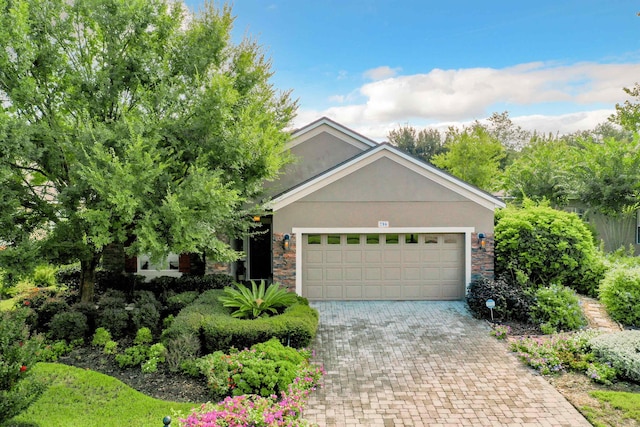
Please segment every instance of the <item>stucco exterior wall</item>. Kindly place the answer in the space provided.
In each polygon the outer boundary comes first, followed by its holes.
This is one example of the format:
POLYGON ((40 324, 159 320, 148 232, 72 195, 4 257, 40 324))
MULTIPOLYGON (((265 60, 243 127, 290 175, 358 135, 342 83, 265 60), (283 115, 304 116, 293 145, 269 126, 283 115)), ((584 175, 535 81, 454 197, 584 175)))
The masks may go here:
POLYGON ((323 132, 299 144, 292 147, 289 151, 293 158, 293 162, 283 168, 281 175, 278 180, 265 183, 265 187, 271 195, 278 194, 293 187, 298 184, 323 172, 355 156, 363 151, 367 147, 352 145, 331 134, 323 132))
POLYGON ((493 224, 494 218, 493 211, 484 208, 472 202, 296 202, 273 214, 274 233, 290 233, 294 227, 318 227, 323 228, 346 227, 378 227, 378 221, 388 221, 390 227, 474 227, 476 232, 481 232, 487 234, 493 233, 493 224))

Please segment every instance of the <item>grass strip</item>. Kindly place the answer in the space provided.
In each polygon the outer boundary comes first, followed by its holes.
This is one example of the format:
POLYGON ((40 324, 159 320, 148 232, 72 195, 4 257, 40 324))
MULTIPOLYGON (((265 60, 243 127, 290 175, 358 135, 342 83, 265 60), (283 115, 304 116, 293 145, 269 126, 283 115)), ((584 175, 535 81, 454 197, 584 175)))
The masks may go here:
POLYGON ((177 412, 186 413, 201 403, 182 403, 158 400, 145 395, 131 388, 117 379, 97 372, 55 363, 40 363, 34 367, 34 374, 43 379, 49 386, 43 395, 27 410, 7 423, 3 427, 43 427, 47 426, 84 427, 120 427, 124 426, 161 427, 163 417, 177 412))

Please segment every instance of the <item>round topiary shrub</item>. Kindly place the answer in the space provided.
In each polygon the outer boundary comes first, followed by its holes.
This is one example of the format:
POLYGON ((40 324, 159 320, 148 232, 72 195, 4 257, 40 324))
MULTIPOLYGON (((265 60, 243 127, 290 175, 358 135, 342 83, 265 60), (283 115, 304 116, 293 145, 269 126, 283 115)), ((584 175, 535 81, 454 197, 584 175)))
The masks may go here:
POLYGON ((524 274, 535 288, 553 283, 562 283, 582 294, 595 296, 600 281, 604 274, 604 270, 602 258, 594 244, 591 233, 582 220, 575 214, 556 210, 547 205, 536 205, 529 201, 521 208, 509 207, 498 212, 495 230, 495 250, 496 272, 507 274, 512 277, 524 274))
POLYGON ((541 329, 544 333, 549 334, 561 331, 571 331, 576 330, 586 325, 586 320, 582 312, 579 299, 575 292, 571 288, 555 284, 547 287, 542 287, 537 290, 535 294, 535 302, 531 308, 531 317, 534 322, 540 325, 541 329))
POLYGON ((72 311, 57 313, 52 319, 49 325, 50 333, 53 340, 64 340, 68 342, 79 340, 83 340, 88 331, 87 317, 83 313, 72 311))
POLYGON ((64 300, 56 298, 51 298, 44 302, 41 307, 36 310, 37 316, 36 330, 43 332, 55 315, 59 313, 64 312, 69 310, 69 306, 64 300))
POLYGON ((628 326, 636 327, 640 327, 640 267, 630 268, 621 267, 610 270, 606 275, 601 284, 599 291, 600 299, 612 319, 628 326))
POLYGON ((475 279, 471 284, 467 296, 467 303, 474 317, 487 319, 491 319, 491 312, 486 306, 486 301, 491 298, 496 304, 493 310, 494 319, 499 320, 516 320, 525 322, 529 321, 529 313, 533 298, 527 294, 521 285, 517 283, 511 283, 505 277, 501 277, 495 280, 491 280, 482 277, 475 279))

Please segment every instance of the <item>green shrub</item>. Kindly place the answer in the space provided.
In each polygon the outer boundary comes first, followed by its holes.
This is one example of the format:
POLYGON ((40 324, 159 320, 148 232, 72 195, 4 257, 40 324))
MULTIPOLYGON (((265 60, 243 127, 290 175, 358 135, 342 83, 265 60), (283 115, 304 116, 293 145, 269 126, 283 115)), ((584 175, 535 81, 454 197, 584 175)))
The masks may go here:
POLYGON ((496 273, 515 277, 519 274, 525 274, 535 287, 542 286, 552 283, 562 283, 582 294, 594 296, 604 273, 603 259, 594 245, 590 232, 581 219, 575 214, 556 210, 546 205, 535 205, 529 201, 521 209, 510 207, 501 210, 497 213, 495 231, 495 247, 496 273))
POLYGON ((251 280, 251 290, 241 284, 236 284, 236 289, 229 287, 224 289, 225 295, 219 298, 224 307, 235 309, 232 313, 232 317, 256 319, 260 317, 278 314, 291 305, 296 302, 297 298, 295 294, 281 287, 278 283, 274 283, 266 287, 264 279, 258 284, 251 280))
POLYGON ((589 343, 593 351, 599 360, 604 363, 608 363, 618 371, 619 375, 629 380, 636 382, 640 382, 640 330, 629 330, 619 332, 599 335, 590 339, 589 343))
POLYGON ((77 312, 84 314, 87 318, 88 329, 90 334, 96 330, 96 324, 98 315, 98 311, 96 307, 95 303, 85 303, 79 302, 71 306, 71 310, 77 312))
POLYGON ((560 285, 553 285, 546 287, 542 287, 537 290, 534 297, 535 302, 531 308, 531 317, 534 322, 540 325, 543 332, 548 334, 560 331, 571 331, 576 330, 586 325, 586 321, 582 312, 579 299, 573 290, 560 285))
POLYGON ((149 302, 144 303, 136 303, 136 304, 131 312, 131 320, 135 329, 147 328, 156 332, 159 330, 160 316, 160 312, 158 309, 156 304, 149 302))
POLYGON ((288 387, 300 373, 301 367, 308 364, 310 353, 305 350, 297 350, 290 347, 285 347, 276 339, 272 339, 267 342, 255 345, 250 349, 239 351, 231 351, 229 355, 219 351, 200 358, 196 363, 201 372, 207 379, 208 386, 214 399, 219 400, 230 395, 236 396, 248 394, 255 394, 265 397, 273 395, 278 395, 288 387))
POLYGON ((99 311, 96 326, 109 330, 114 338, 122 338, 128 333, 130 319, 129 312, 123 307, 119 308, 105 308, 99 311))
POLYGON ((116 355, 115 359, 121 368, 141 366, 143 373, 157 372, 157 367, 158 363, 163 363, 166 359, 166 349, 163 344, 159 343, 149 345, 151 341, 150 331, 146 328, 142 328, 138 332, 134 341, 135 345, 126 349, 123 354, 116 355))
POLYGON ((640 267, 629 268, 619 267, 611 270, 606 274, 599 291, 600 295, 600 299, 612 319, 628 326, 640 327, 640 267))
POLYGON ((221 350, 225 351, 232 347, 241 349, 250 347, 255 344, 267 341, 274 337, 289 346, 299 348, 308 346, 316 334, 318 323, 318 311, 303 303, 296 303, 280 315, 265 318, 251 319, 239 319, 223 314, 209 316, 202 318, 201 335, 205 351, 210 352, 221 350))
POLYGON ((148 328, 142 327, 144 328, 140 328, 137 332, 134 340, 134 344, 142 345, 147 344, 151 344, 149 343, 153 342, 153 337, 151 332, 149 328, 148 328))
POLYGON ((56 267, 46 264, 42 264, 35 267, 31 277, 34 284, 38 287, 49 287, 57 285, 56 276, 55 278, 56 267))
POLYGON ((221 273, 216 273, 200 276, 187 274, 180 277, 177 284, 177 288, 180 292, 189 291, 196 291, 201 293, 208 290, 219 289, 234 285, 234 280, 230 275, 221 273))
POLYGON ((166 344, 167 341, 180 336, 192 334, 196 336, 200 336, 200 331, 205 317, 228 312, 217 299, 222 294, 222 290, 209 290, 200 295, 194 302, 186 307, 174 318, 169 327, 162 332, 162 341, 166 344))
POLYGON ((527 322, 530 320, 529 315, 531 305, 533 301, 533 297, 525 291, 524 287, 518 283, 510 283, 506 277, 501 277, 495 280, 491 280, 481 277, 476 279, 471 283, 467 297, 467 303, 472 314, 478 318, 491 319, 491 312, 486 306, 487 299, 493 299, 496 305, 493 310, 495 319, 506 320, 515 320, 527 322))
POLYGON ((58 284, 65 286, 72 290, 76 290, 76 291, 80 289, 81 273, 80 265, 78 262, 77 264, 73 264, 59 267, 55 273, 55 277, 58 284))
POLYGON ((194 334, 185 334, 166 341, 165 345, 167 350, 166 358, 167 368, 172 372, 178 372, 184 363, 191 360, 194 360, 199 357, 201 345, 199 337, 194 334))
POLYGON ((112 340, 112 337, 109 331, 103 328, 99 328, 95 330, 91 344, 94 346, 100 347, 104 347, 108 342, 112 340))
POLYGON ((87 319, 85 315, 79 312, 67 311, 55 315, 51 321, 49 326, 51 337, 56 340, 64 340, 68 342, 84 339, 88 331, 87 319))
POLYGON ((167 310, 172 314, 176 315, 184 308, 195 301, 195 300, 199 295, 197 291, 187 291, 172 296, 167 299, 167 310))
POLYGON ((69 305, 63 299, 59 298, 51 298, 46 300, 36 312, 37 314, 36 329, 41 332, 44 332, 55 315, 62 312, 69 311, 69 305))
POLYGON ((72 351, 75 346, 75 342, 73 343, 68 343, 64 340, 59 340, 50 343, 42 347, 38 356, 39 361, 46 362, 55 362, 62 356, 67 354, 72 351))
POLYGON ((19 308, 10 312, 0 312, 0 425, 25 409, 38 398, 44 389, 44 385, 34 379, 31 374, 31 370, 36 363, 42 347, 42 338, 37 336, 32 336, 26 323, 26 319, 29 314, 27 309, 19 308))
POLYGON ((98 315, 96 321, 96 327, 101 327, 110 331, 114 338, 121 338, 125 336, 129 328, 130 322, 130 313, 125 309, 126 305, 126 296, 124 292, 115 290, 109 290, 102 295, 98 301, 98 315))

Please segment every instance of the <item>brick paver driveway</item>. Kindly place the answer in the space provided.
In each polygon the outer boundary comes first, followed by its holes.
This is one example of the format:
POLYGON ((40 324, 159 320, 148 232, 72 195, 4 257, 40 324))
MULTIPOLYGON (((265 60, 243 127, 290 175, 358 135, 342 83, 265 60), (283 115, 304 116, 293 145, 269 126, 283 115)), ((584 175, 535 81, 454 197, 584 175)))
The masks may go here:
POLYGON ((591 426, 574 407, 540 376, 520 363, 504 343, 490 336, 488 323, 471 318, 462 302, 316 302, 311 305, 320 311, 320 327, 313 346, 316 351, 315 361, 323 364, 327 372, 324 387, 312 393, 305 418, 322 426, 508 426, 591 426))

